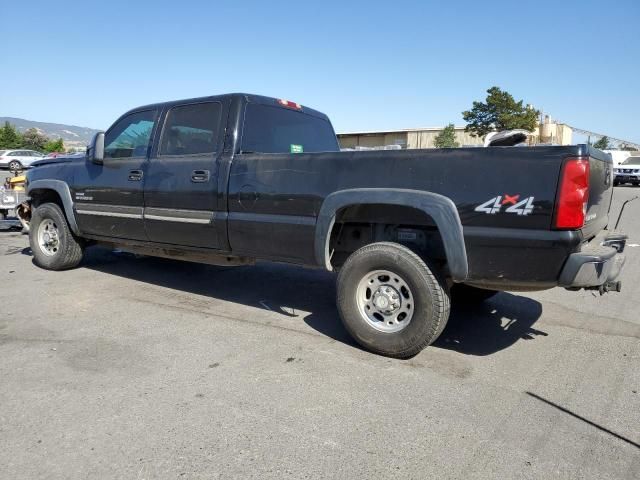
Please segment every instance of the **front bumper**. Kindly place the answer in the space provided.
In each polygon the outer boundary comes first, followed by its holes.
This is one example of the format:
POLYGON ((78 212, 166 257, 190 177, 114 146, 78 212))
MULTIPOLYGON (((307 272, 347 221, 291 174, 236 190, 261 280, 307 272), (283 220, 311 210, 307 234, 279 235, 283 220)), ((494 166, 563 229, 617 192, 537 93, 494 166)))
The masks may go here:
POLYGON ((618 279, 625 262, 625 257, 623 253, 627 238, 626 235, 616 232, 603 231, 590 242, 583 245, 579 251, 570 255, 561 273, 558 285, 570 289, 581 289, 581 288, 598 290, 602 293, 611 290, 620 291, 620 283, 618 279))
POLYGON ((615 181, 620 183, 631 182, 640 181, 640 174, 626 173, 616 173, 614 177, 615 181))

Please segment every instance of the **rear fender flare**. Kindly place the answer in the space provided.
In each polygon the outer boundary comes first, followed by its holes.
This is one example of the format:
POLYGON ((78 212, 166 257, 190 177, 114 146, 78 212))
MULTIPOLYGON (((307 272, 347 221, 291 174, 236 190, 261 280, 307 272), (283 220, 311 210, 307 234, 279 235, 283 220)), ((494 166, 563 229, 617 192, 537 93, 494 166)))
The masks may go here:
POLYGON ((468 278, 468 265, 462 225, 455 205, 451 199, 436 193, 405 189, 367 188, 360 188, 337 191, 327 196, 322 204, 316 225, 314 250, 317 264, 331 271, 330 254, 329 250, 330 234, 336 219, 336 212, 343 208, 351 205, 374 204, 383 204, 413 207, 422 211, 433 219, 439 231, 443 241, 449 269, 452 279, 457 282, 462 282, 468 278))

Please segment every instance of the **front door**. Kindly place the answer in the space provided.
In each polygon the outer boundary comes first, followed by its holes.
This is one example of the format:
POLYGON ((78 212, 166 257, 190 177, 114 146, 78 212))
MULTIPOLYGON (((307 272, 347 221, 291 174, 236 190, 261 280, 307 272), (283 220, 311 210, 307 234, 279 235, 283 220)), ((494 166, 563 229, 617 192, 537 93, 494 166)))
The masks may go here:
POLYGON ((79 228, 83 233, 109 237, 142 240, 146 240, 143 218, 143 196, 144 170, 157 118, 157 110, 146 110, 128 114, 117 121, 105 134, 105 146, 104 163, 99 165, 87 160, 86 168, 77 171, 74 181, 75 186, 72 195, 76 211, 79 228))
POLYGON ((144 195, 145 205, 145 224, 149 240, 160 243, 220 249, 226 243, 226 219, 218 211, 218 168, 217 157, 221 153, 227 109, 226 104, 218 101, 173 105, 167 109, 158 147, 153 150, 146 175, 144 195))

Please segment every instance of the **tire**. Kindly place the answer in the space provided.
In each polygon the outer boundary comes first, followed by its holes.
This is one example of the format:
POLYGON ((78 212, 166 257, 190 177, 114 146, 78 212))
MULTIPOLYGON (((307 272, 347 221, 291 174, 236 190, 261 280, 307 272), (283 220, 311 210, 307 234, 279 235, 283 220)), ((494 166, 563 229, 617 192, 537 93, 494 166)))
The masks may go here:
POLYGON ((616 180, 613 181, 613 186, 616 187, 614 186, 619 186, 620 184, 620 182, 616 180))
POLYGON ((29 235, 30 244, 36 265, 45 269, 58 271, 76 267, 83 258, 83 246, 71 231, 64 214, 59 206, 53 203, 44 203, 34 210, 30 224, 29 235))
POLYGON ((435 341, 446 325, 450 310, 449 292, 445 282, 416 254, 406 247, 395 243, 381 242, 365 246, 350 255, 340 270, 337 280, 337 305, 344 326, 354 339, 366 349, 382 355, 398 358, 410 358, 435 341), (385 304, 389 310, 381 313, 385 304))
POLYGON ((15 160, 9 162, 8 167, 11 172, 14 173, 19 171, 22 170, 22 165, 19 161, 15 160))
POLYGON ((461 303, 474 304, 481 303, 493 297, 499 292, 495 290, 484 289, 462 284, 456 284, 451 289, 451 295, 452 301, 461 303))
POLYGON ((632 182, 633 187, 634 186, 638 186, 640 183, 638 182, 632 182))

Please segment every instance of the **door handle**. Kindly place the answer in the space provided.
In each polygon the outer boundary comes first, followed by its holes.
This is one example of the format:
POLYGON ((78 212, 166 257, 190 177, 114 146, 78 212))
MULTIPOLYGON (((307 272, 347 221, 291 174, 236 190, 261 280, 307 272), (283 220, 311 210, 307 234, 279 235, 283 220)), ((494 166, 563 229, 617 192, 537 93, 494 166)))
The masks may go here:
POLYGON ((208 182, 208 181, 210 177, 210 171, 208 170, 194 170, 191 174, 191 181, 195 183, 199 183, 208 182))
POLYGON ((128 179, 130 181, 139 181, 142 179, 143 175, 143 171, 141 170, 132 170, 129 172, 128 179))

